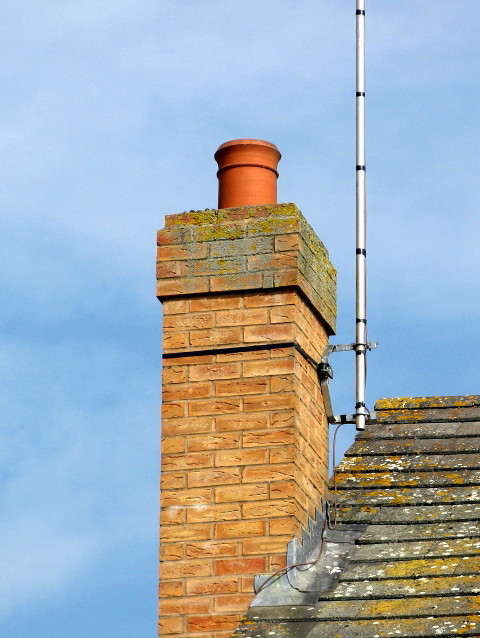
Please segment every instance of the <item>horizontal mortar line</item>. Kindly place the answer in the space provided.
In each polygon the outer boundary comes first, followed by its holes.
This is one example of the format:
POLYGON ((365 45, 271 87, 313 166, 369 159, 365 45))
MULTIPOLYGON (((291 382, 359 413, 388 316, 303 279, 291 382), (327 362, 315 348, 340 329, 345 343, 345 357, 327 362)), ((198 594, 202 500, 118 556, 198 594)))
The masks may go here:
MULTIPOLYGON (((350 601, 352 602, 377 600, 398 600, 401 596, 392 594, 391 595, 382 593, 381 597, 372 593, 372 594, 365 595, 360 598, 355 598, 344 596, 319 598, 319 602, 341 602, 350 601)), ((405 599, 412 600, 412 599, 423 600, 427 598, 448 598, 460 596, 472 596, 471 592, 464 592, 456 592, 433 593, 431 592, 427 594, 414 594, 402 593, 401 600, 405 599)), ((404 616, 398 615, 394 618, 410 618, 413 616, 404 616)), ((374 617, 369 617, 367 618, 359 618, 359 620, 369 620, 374 617)), ((424 616, 430 616, 431 613, 425 612, 424 616)), ((366 579, 365 584, 367 585, 369 581, 366 579)))
MULTIPOLYGON (((355 467, 342 469, 336 471, 336 475, 352 474, 356 474, 360 475, 365 474, 376 474, 395 473, 404 474, 431 473, 457 471, 467 471, 480 469, 480 460, 478 466, 466 466, 462 465, 450 468, 446 467, 426 468, 422 467, 416 468, 410 467, 389 469, 388 467, 382 468, 368 468, 356 469, 355 467)), ((440 455, 443 456, 458 456, 456 455, 440 455)), ((394 463, 397 461, 393 460, 391 461, 394 463)))
MULTIPOLYGON (((345 458, 356 457, 372 457, 379 456, 377 457, 385 456, 388 454, 394 456, 406 457, 431 456, 451 456, 456 455, 454 449, 447 452, 435 450, 429 451, 402 451, 404 450, 396 452, 391 451, 387 452, 378 451, 372 452, 364 452, 356 454, 354 453, 345 454, 345 458)), ((458 454, 469 454, 474 455, 479 454, 477 450, 471 452, 459 451, 458 454)), ((431 467, 429 471, 432 471, 431 467)), ((467 467, 462 469, 468 469, 467 467)), ((361 471, 365 473, 365 470, 361 471)))
POLYGON ((414 440, 418 441, 427 440, 461 439, 476 438, 480 438, 480 432, 475 434, 453 434, 449 433, 444 435, 440 433, 430 435, 426 434, 422 434, 422 436, 408 436, 402 435, 361 437, 356 438, 358 442, 374 442, 398 440, 414 440))
MULTIPOLYGON (((338 508, 339 510, 356 507, 360 508, 367 507, 379 510, 388 510, 390 511, 408 508, 427 507, 449 508, 451 506, 461 506, 465 508, 472 506, 480 505, 480 499, 469 501, 454 501, 442 502, 422 501, 407 503, 395 504, 391 504, 383 502, 361 505, 355 502, 338 502, 338 508)), ((458 521, 471 520, 478 520, 476 519, 453 519, 458 521)))
MULTIPOLYGON (((437 519, 399 522, 395 521, 380 522, 368 521, 367 523, 369 528, 375 526, 404 527, 422 525, 436 525, 441 524, 448 525, 458 523, 472 523, 480 522, 480 516, 479 518, 465 519, 437 519)), ((443 537, 430 539, 429 536, 421 539, 427 541, 432 540, 445 540, 444 535, 443 537)), ((448 540, 454 540, 457 538, 476 538, 479 536, 469 536, 462 537, 449 537, 448 540)), ((394 542, 409 542, 409 539, 404 538, 394 542)), ((358 542, 355 544, 377 544, 375 543, 367 543, 363 542, 358 542)), ((341 524, 346 524, 343 520, 341 524)))
POLYGON ((162 357, 165 359, 176 358, 183 358, 195 356, 199 356, 237 353, 255 351, 269 350, 281 348, 293 348, 303 356, 312 366, 316 368, 318 364, 299 344, 294 341, 286 342, 270 342, 266 343, 218 348, 205 349, 163 353, 162 357))
MULTIPOLYGON (((446 536, 443 532, 442 535, 437 536, 408 539, 371 540, 359 538, 355 544, 357 547, 386 546, 390 546, 394 547, 398 544, 413 543, 427 543, 431 542, 435 543, 439 542, 468 541, 477 542, 477 539, 480 539, 480 535, 452 536, 446 536)), ((363 559, 357 562, 363 562, 367 563, 374 562, 385 562, 386 558, 369 560, 363 559)), ((452 556, 456 557, 465 555, 468 556, 473 556, 478 554, 447 554, 448 557, 452 556)), ((416 557, 405 559, 406 560, 415 560, 416 557)), ((394 558, 393 561, 400 560, 404 560, 400 558, 394 558)), ((354 556, 350 560, 355 563, 354 556)), ((436 557, 432 555, 433 556, 428 556, 428 559, 436 557)), ((439 556, 436 558, 440 558, 443 556, 439 556)))
MULTIPOLYGON (((439 555, 429 555, 428 552, 426 554, 413 556, 397 556, 389 558, 387 557, 367 559, 366 558, 355 560, 355 553, 349 560, 348 566, 353 565, 356 567, 361 566, 367 566, 373 564, 392 564, 410 562, 419 560, 428 561, 435 559, 471 557, 475 557, 480 554, 480 550, 475 553, 469 554, 464 551, 439 555)), ((373 543, 373 545, 391 545, 393 550, 398 543, 404 544, 406 541, 396 541, 389 543, 373 543)), ((388 580, 400 578, 414 578, 414 576, 409 577, 401 576, 391 576, 384 578, 377 578, 381 580, 388 580)), ((454 574, 441 575, 437 575, 431 577, 445 577, 454 576, 454 574)), ((428 541, 418 541, 418 543, 433 542, 430 538, 428 541)), ((438 541, 445 542, 444 536, 438 541)), ((357 545, 357 550, 359 546, 366 547, 368 545, 357 545)), ((350 577, 344 580, 349 581, 350 577)), ((471 573, 479 574, 475 571, 471 573)), ((410 542, 417 543, 415 540, 410 542)), ((469 539, 461 539, 464 540, 471 540, 469 539)), ((355 578, 354 580, 359 580, 355 578)))
MULTIPOLYGON (((352 583, 356 583, 360 582, 364 583, 375 582, 395 581, 402 580, 416 580, 417 576, 396 576, 382 577, 370 576, 372 577, 354 578, 346 578, 338 580, 338 584, 352 583)), ((451 574, 423 576, 419 577, 428 581, 436 579, 458 579, 470 576, 477 576, 478 572, 474 570, 470 571, 467 571, 460 574, 451 574)), ((427 561, 433 558, 442 558, 440 557, 425 557, 427 558, 409 559, 412 560, 423 560, 427 561)), ((348 564, 357 566, 362 564, 361 563, 351 563, 348 564)), ((403 560, 396 560, 395 563, 400 562, 406 562, 403 560)), ((422 579, 422 583, 426 583, 426 581, 422 579)), ((449 553, 448 558, 452 557, 449 553)), ((457 558, 459 557, 455 556, 453 557, 457 558)), ((365 563, 368 565, 371 563, 365 563)))
MULTIPOLYGON (((379 615, 364 617, 346 617, 332 616, 320 618, 313 616, 307 616, 300 618, 285 617, 267 618, 252 617, 252 619, 248 618, 248 620, 259 621, 266 624, 289 623, 301 623, 310 622, 314 623, 349 622, 364 622, 376 620, 380 620, 387 621, 401 619, 409 619, 414 620, 417 618, 448 618, 465 617, 465 612, 452 611, 439 614, 438 612, 430 612, 417 613, 416 616, 397 614, 393 616, 379 615)), ((413 636, 412 634, 407 638, 425 638, 425 633, 413 636)), ((352 604, 357 601, 360 602, 364 599, 351 599, 352 604)), ((333 602, 329 600, 327 601, 322 600, 321 603, 328 602, 333 602)), ((472 615, 479 614, 472 611, 472 615)), ((403 598, 396 597, 401 601, 403 598)), ((435 598, 438 596, 433 596, 430 598, 435 598)), ((377 600, 387 600, 384 598, 377 600)), ((464 636, 469 636, 465 632, 464 636)), ((422 596, 418 598, 426 598, 422 596)))
MULTIPOLYGON (((377 424, 382 424, 387 426, 392 425, 417 425, 426 423, 433 424, 438 424, 443 423, 447 424, 458 423, 467 423, 476 422, 480 424, 479 416, 463 416, 462 414, 461 418, 455 419, 457 418, 444 419, 435 416, 431 416, 427 419, 418 419, 410 421, 388 420, 379 420, 377 424)), ((472 409, 473 407, 478 408, 479 406, 466 406, 463 408, 450 408, 453 409, 472 409)), ((426 408, 422 410, 428 410, 431 408, 426 408)), ((384 412, 381 409, 377 412, 384 412)))
POLYGON ((394 483, 387 486, 374 486, 376 485, 366 486, 346 485, 344 484, 335 486, 338 492, 345 491, 365 492, 378 491, 386 491, 390 490, 396 493, 399 489, 406 490, 412 489, 410 490, 434 489, 439 490, 453 488, 480 488, 480 484, 477 482, 470 483, 448 483, 428 485, 424 484, 407 486, 409 485, 400 486, 394 483))

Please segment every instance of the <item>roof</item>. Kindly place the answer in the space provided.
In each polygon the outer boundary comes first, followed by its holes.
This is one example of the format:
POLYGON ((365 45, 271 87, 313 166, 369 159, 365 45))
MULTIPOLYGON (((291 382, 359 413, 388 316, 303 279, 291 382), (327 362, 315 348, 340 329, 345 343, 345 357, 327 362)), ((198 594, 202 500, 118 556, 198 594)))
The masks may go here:
POLYGON ((376 404, 377 422, 360 433, 336 470, 338 514, 337 530, 327 530, 322 544, 323 566, 307 568, 330 573, 328 580, 316 578, 315 603, 309 593, 304 600, 286 595, 273 606, 252 606, 244 622, 234 635, 252 638, 324 638, 383 637, 480 636, 480 396, 381 400, 376 404), (334 554, 333 534, 350 533, 356 538, 340 541, 351 548, 345 561, 329 563, 341 566, 328 569, 329 534, 334 554))

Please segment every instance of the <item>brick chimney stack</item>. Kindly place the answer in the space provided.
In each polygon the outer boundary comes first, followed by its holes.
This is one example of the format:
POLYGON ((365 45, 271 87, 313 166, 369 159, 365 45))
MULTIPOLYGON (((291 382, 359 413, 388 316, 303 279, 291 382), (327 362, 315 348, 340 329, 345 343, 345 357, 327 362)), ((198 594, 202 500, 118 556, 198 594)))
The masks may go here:
POLYGON ((158 231, 157 294, 164 308, 160 564, 160 636, 179 635, 192 638, 228 638, 254 597, 253 580, 257 573, 274 572, 284 566, 287 543, 307 527, 327 495, 328 467, 328 427, 317 376, 308 356, 318 362, 335 327, 335 271, 322 244, 294 204, 276 204, 276 164, 281 156, 275 146, 261 140, 234 140, 218 149, 220 209, 167 215, 165 229, 158 231), (226 157, 241 146, 241 160, 226 157))

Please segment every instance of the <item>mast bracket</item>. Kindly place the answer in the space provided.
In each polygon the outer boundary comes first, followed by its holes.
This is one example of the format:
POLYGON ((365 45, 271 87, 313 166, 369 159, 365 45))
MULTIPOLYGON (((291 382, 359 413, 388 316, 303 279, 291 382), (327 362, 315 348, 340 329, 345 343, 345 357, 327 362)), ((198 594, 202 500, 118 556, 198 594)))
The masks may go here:
POLYGON ((356 423, 356 416, 360 414, 366 417, 365 423, 369 424, 377 422, 375 413, 370 413, 364 405, 358 407, 356 414, 340 415, 334 415, 331 400, 329 388, 329 382, 333 377, 333 370, 329 362, 330 355, 335 352, 357 351, 360 345, 364 350, 372 350, 378 347, 378 342, 368 342, 364 344, 351 343, 347 344, 327 345, 323 355, 320 361, 317 365, 317 373, 319 380, 328 422, 332 424, 356 423), (359 411, 360 407, 366 411, 359 411))

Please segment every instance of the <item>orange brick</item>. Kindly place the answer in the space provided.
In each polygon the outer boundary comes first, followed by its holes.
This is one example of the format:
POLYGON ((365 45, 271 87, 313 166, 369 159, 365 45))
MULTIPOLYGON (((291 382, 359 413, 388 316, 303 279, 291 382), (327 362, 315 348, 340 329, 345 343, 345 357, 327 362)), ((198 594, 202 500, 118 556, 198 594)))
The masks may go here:
POLYGON ((163 340, 163 346, 165 350, 170 350, 182 348, 186 347, 187 343, 187 334, 183 332, 177 332, 175 333, 164 333, 163 340))
POLYGON ((272 393, 283 392, 293 392, 295 388, 295 380, 293 375, 289 375, 287 376, 280 376, 272 377, 270 383, 270 390, 272 393))
POLYGON ((226 396, 233 395, 235 396, 249 394, 261 394, 268 391, 268 382, 266 378, 256 378, 254 379, 245 379, 237 381, 221 381, 215 383, 215 394, 218 396, 226 396))
POLYGON ((275 307, 269 310, 270 321, 272 324, 293 322, 296 317, 297 310, 295 306, 289 305, 291 306, 281 306, 275 307))
POLYGON ((210 290, 214 292, 221 292, 235 290, 246 290, 254 288, 260 288, 262 285, 262 273, 255 273, 253 274, 238 274, 234 275, 212 276, 210 278, 210 290))
POLYGON ((240 399, 232 398, 225 398, 221 399, 199 400, 189 403, 188 408, 189 416, 199 416, 212 415, 236 412, 240 411, 241 401, 240 399))
POLYGON ((262 292, 258 293, 252 293, 244 296, 244 304, 246 308, 279 305, 283 305, 294 304, 298 298, 297 293, 288 291, 289 292, 281 292, 266 293, 262 292))
POLYGON ((234 484, 240 482, 240 468, 230 468, 227 470, 217 469, 193 471, 189 472, 187 479, 189 487, 195 487, 226 484, 234 484))
POLYGON ((162 434, 165 436, 180 435, 202 433, 212 431, 214 422, 213 417, 200 418, 170 419, 162 423, 162 434))
POLYGON ((283 429, 278 428, 273 430, 255 431, 244 432, 242 435, 242 443, 244 447, 271 446, 293 444, 294 442, 294 432, 293 428, 283 429))
POLYGON ((205 542, 187 543, 185 550, 186 556, 190 558, 196 558, 226 556, 236 556, 239 552, 239 544, 234 542, 214 541, 207 541, 205 542))
POLYGON ((283 570, 286 566, 286 556, 284 553, 283 555, 279 555, 268 557, 267 566, 267 571, 271 572, 275 572, 281 570, 283 570))
POLYGON ((171 541, 194 540, 206 540, 211 538, 211 527, 208 523, 206 524, 172 525, 165 525, 161 527, 161 532, 160 536, 163 541, 167 542, 171 541))
POLYGON ((292 480, 288 481, 283 481, 273 482, 269 483, 269 493, 270 499, 283 498, 287 498, 295 495, 295 482, 292 480))
POLYGON ((164 385, 162 393, 162 400, 166 402, 192 399, 201 398, 205 398, 211 396, 212 390, 212 382, 199 382, 199 383, 164 385))
POLYGON ((185 521, 185 509, 182 507, 170 507, 168 508, 162 508, 160 515, 160 522, 163 526, 163 524, 183 524, 185 521))
POLYGON ((254 577, 252 576, 245 576, 241 578, 240 585, 240 591, 243 592, 249 592, 253 593, 254 591, 254 577))
POLYGON ((159 608, 160 614, 164 615, 187 614, 205 614, 211 612, 212 599, 207 597, 182 597, 171 599, 164 599, 160 600, 159 608))
POLYGON ((187 580, 186 585, 186 592, 190 595, 221 594, 239 592, 239 578, 237 577, 222 578, 214 577, 209 578, 203 578, 187 580))
POLYGON ((249 309, 245 310, 240 310, 218 311, 215 318, 216 326, 240 326, 260 324, 265 324, 268 318, 266 309, 249 309))
POLYGON ((273 464, 280 463, 287 463, 293 461, 295 458, 295 450, 293 446, 286 446, 282 449, 270 450, 269 462, 273 464))
POLYGON ((267 419, 266 415, 254 414, 247 415, 243 414, 235 414, 237 415, 217 416, 215 420, 216 428, 219 431, 235 431, 257 429, 264 429, 267 425, 267 419))
POLYGON ((164 367, 162 374, 162 379, 163 383, 167 384, 172 383, 184 383, 187 379, 187 370, 188 370, 186 366, 173 366, 169 367, 164 367))
POLYGON ((178 489, 183 488, 186 484, 186 474, 182 472, 166 473, 162 472, 160 481, 161 489, 178 489))
POLYGON ((276 412, 271 414, 270 419, 270 425, 275 428, 278 427, 295 426, 295 412, 292 410, 288 410, 286 411, 276 412))
POLYGON ((163 303, 163 309, 164 315, 177 314, 181 314, 187 312, 187 300, 165 300, 163 303))
POLYGON ((238 447, 240 435, 236 432, 227 432, 223 433, 189 437, 187 441, 189 451, 195 451, 219 449, 228 449, 238 447))
POLYGON ((243 373, 244 377, 255 377, 269 375, 289 374, 294 372, 294 358, 291 356, 290 358, 247 362, 243 363, 243 373))
POLYGON ((246 267, 246 258, 237 256, 228 258, 220 257, 211 257, 207 260, 197 261, 194 265, 194 274, 198 276, 207 275, 220 275, 241 273, 245 271, 246 267))
POLYGON ((248 256, 247 261, 249 271, 268 270, 274 270, 289 267, 296 267, 298 258, 298 253, 286 253, 278 254, 273 253, 248 256))
POLYGON ((169 617, 160 617, 159 621, 159 625, 160 635, 165 635, 178 634, 183 633, 183 616, 171 616, 169 617))
POLYGON ((175 561, 171 563, 162 562, 160 565, 160 579, 167 579, 199 577, 212 576, 211 564, 211 560, 184 560, 182 561, 175 561))
POLYGON ((286 251, 298 249, 300 245, 300 237, 298 233, 293 233, 286 235, 279 235, 275 237, 275 251, 286 251))
POLYGON ((249 501, 266 500, 268 497, 268 487, 266 482, 261 484, 254 484, 230 486, 224 486, 215 488, 215 501, 220 503, 225 502, 236 502, 249 501))
POLYGON ((184 452, 185 448, 185 437, 166 437, 162 439, 161 446, 161 450, 162 454, 171 454, 184 452))
POLYGON ((215 364, 191 366, 189 373, 190 381, 213 380, 220 379, 226 379, 239 378, 241 370, 240 364, 236 363, 217 363, 215 364))
POLYGON ((244 482, 273 481, 293 479, 295 475, 295 465, 291 464, 279 465, 273 467, 269 466, 251 466, 243 469, 242 477, 244 482))
POLYGON ((184 545, 180 543, 160 543, 160 560, 165 561, 169 561, 180 560, 184 558, 184 545))
POLYGON ((175 580, 177 581, 172 581, 160 582, 159 586, 159 590, 160 596, 165 597, 173 597, 182 596, 184 592, 183 587, 183 581, 179 580, 175 580))
POLYGON ((156 268, 156 274, 157 280, 163 279, 184 277, 188 277, 192 275, 191 268, 191 264, 184 262, 158 262, 156 268))
POLYGON ((166 245, 158 246, 157 251, 157 261, 163 261, 181 260, 192 259, 201 259, 206 257, 206 253, 207 251, 205 243, 187 243, 189 244, 171 245, 166 245))
MULTIPOLYGON (((217 328, 219 329, 201 330, 194 330, 189 333, 190 345, 194 347, 210 347, 224 345, 230 345, 233 343, 239 343, 241 340, 241 328, 217 328)), ((167 346, 170 348, 174 346, 167 346)))
POLYGON ((208 504, 212 502, 213 490, 208 488, 196 488, 198 489, 193 489, 169 491, 161 491, 161 503, 162 507, 177 506, 189 506, 203 504, 208 504))
POLYGON ((233 574, 256 574, 265 571, 266 566, 265 557, 252 557, 249 558, 218 559, 214 561, 214 575, 233 574))
POLYGON ((187 523, 205 522, 210 521, 210 522, 234 520, 238 520, 240 517, 240 509, 237 504, 230 503, 226 504, 206 505, 199 505, 190 507, 187 511, 187 523))
POLYGON ((162 415, 162 419, 166 419, 179 417, 183 417, 185 414, 186 406, 184 402, 178 402, 176 403, 163 403, 161 410, 162 415))
POLYGON ((160 245, 179 244, 183 242, 183 236, 181 230, 178 228, 165 228, 157 231, 157 245, 160 246, 160 245))
POLYGON ((211 310, 218 310, 240 308, 242 301, 241 296, 237 294, 233 295, 218 295, 202 298, 190 299, 190 308, 192 312, 211 310))
POLYGON ((188 631, 201 631, 210 630, 214 631, 223 629, 228 630, 232 630, 236 629, 241 619, 241 614, 225 614, 221 615, 211 614, 210 615, 198 616, 188 616, 187 627, 188 631))
POLYGON ((286 393, 284 394, 278 394, 264 395, 257 397, 246 397, 244 400, 244 409, 246 412, 250 412, 272 410, 282 410, 291 408, 294 406, 295 398, 292 393, 286 393))
POLYGON ((208 279, 205 277, 194 277, 188 278, 183 277, 176 279, 157 279, 156 293, 159 298, 164 297, 191 294, 205 293, 208 289, 208 279))
POLYGON ((294 502, 290 500, 274 500, 270 501, 256 503, 246 503, 242 505, 242 516, 246 518, 270 518, 279 517, 296 514, 296 506, 294 502))
MULTIPOLYGON (((163 359, 163 366, 165 367, 173 365, 201 364, 213 363, 214 359, 214 355, 210 355, 200 354, 202 355, 180 356, 172 356, 166 359, 163 359)), ((170 352, 169 354, 174 355, 179 353, 174 353, 170 352)))
POLYGON ((286 347, 284 348, 274 348, 270 351, 272 359, 273 358, 282 358, 286 357, 290 355, 297 355, 297 357, 301 357, 293 349, 293 347, 286 347))
POLYGON ((214 607, 215 611, 222 612, 235 611, 239 612, 246 611, 252 601, 252 594, 234 594, 228 595, 216 596, 214 607))
POLYGON ((165 471, 172 471, 184 469, 199 468, 205 468, 212 465, 212 457, 211 453, 205 452, 193 452, 188 454, 183 454, 175 456, 166 456, 162 457, 162 466, 165 471))
POLYGON ((294 339, 294 324, 290 323, 283 324, 254 326, 246 326, 244 329, 244 339, 245 343, 256 343, 282 341, 289 341, 294 339))
POLYGON ((271 537, 256 539, 247 539, 242 542, 242 551, 244 555, 260 554, 262 555, 275 554, 286 551, 287 545, 292 539, 291 536, 286 536, 280 537, 269 538, 271 537))
POLYGON ((214 452, 214 463, 216 467, 262 464, 267 462, 267 451, 262 449, 250 449, 246 450, 240 449, 234 450, 218 450, 214 452))
POLYGON ((180 317, 176 315, 164 317, 164 321, 163 324, 164 330, 190 330, 207 329, 213 327, 213 313, 189 313, 180 317))
POLYGON ((272 519, 269 523, 269 531, 271 535, 294 535, 298 532, 297 525, 293 516, 284 518, 272 519))
POLYGON ((215 524, 215 539, 230 538, 245 538, 265 535, 266 525, 265 521, 240 521, 238 522, 233 522, 219 523, 215 524))

